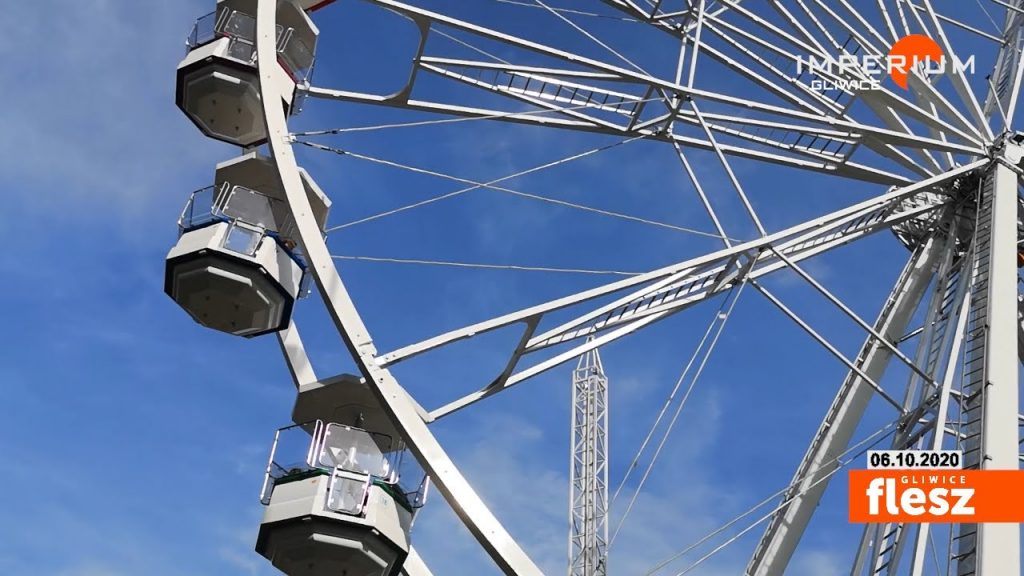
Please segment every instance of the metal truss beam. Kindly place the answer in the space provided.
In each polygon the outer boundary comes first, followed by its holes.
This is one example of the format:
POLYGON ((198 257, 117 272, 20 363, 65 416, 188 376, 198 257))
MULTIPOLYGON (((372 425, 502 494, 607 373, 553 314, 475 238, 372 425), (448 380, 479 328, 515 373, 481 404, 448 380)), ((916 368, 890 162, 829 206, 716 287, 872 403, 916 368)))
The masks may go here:
MULTIPOLYGON (((707 140, 665 131, 663 127, 674 119, 689 120, 681 114, 664 114, 651 121, 624 126, 593 118, 579 118, 585 114, 571 110, 574 106, 565 106, 563 117, 541 116, 533 114, 511 114, 504 110, 464 106, 409 98, 395 98, 371 94, 317 87, 305 89, 309 96, 325 99, 384 106, 470 118, 491 119, 497 121, 620 136, 626 138, 643 137, 650 140, 675 143, 686 147, 712 151, 714 146, 707 140)), ((906 185, 912 181, 901 175, 848 161, 840 162, 830 159, 809 159, 796 155, 787 155, 760 149, 721 143, 721 150, 727 155, 816 172, 837 175, 862 181, 890 185, 906 185)), ((517 97, 548 110, 558 110, 558 107, 538 98, 530 100, 526 95, 517 97)), ((980 149, 969 146, 964 152, 978 153, 980 149)), ((767 142, 770 148, 780 147, 767 142)), ((807 131, 813 137, 814 131, 807 131)))
POLYGON ((982 160, 958 169, 891 192, 756 240, 740 244, 703 256, 449 332, 379 356, 377 361, 380 366, 388 366, 445 345, 514 324, 525 323, 525 330, 504 371, 488 386, 430 413, 433 418, 441 417, 499 392, 608 342, 615 340, 729 289, 743 279, 757 279, 788 266, 777 255, 782 254, 792 262, 798 262, 936 209, 937 205, 926 204, 910 208, 900 208, 902 200, 951 181, 986 164, 989 160, 982 160), (619 298, 538 334, 540 323, 549 313, 586 303, 595 299, 629 291, 619 298), (591 337, 595 339, 517 371, 521 358, 557 345, 565 344, 591 337))

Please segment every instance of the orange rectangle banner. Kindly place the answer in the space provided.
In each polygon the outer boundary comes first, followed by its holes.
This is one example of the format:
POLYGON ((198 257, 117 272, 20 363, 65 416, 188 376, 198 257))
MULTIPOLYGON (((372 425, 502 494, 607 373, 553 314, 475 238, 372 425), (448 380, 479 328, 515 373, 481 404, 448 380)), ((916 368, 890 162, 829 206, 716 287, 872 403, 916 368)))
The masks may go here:
POLYGON ((851 523, 906 522, 913 523, 1024 523, 1024 470, 979 470, 917 469, 913 470, 850 470, 849 475, 849 519, 851 523))

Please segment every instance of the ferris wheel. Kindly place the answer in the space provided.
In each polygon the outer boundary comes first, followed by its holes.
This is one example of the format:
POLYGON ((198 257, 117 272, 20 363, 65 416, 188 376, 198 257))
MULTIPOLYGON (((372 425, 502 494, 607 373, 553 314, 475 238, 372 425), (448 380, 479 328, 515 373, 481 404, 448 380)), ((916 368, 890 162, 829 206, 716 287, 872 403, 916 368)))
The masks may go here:
MULTIPOLYGON (((750 551, 745 575, 784 574, 833 479, 870 449, 962 451, 965 469, 1016 470, 1020 460, 1019 361, 1024 358, 1018 268, 1023 262, 1018 190, 1024 171, 1024 134, 1014 131, 1024 66, 1024 3, 1020 0, 630 0, 481 0, 471 3, 380 0, 218 0, 215 11, 197 21, 178 71, 177 104, 206 136, 240 146, 243 155, 217 165, 214 185, 192 194, 181 217, 179 240, 167 258, 166 291, 201 325, 244 337, 275 333, 298 391, 290 426, 278 431, 262 491, 266 511, 256 549, 286 574, 430 574, 414 547, 413 522, 432 485, 505 575, 542 573, 474 490, 429 425, 710 300, 721 306, 690 364, 703 368, 740 296, 762 298, 847 371, 789 483, 670 559, 653 559, 650 574, 689 574, 748 533, 762 534, 750 551), (700 237, 708 250, 650 270, 628 272, 510 263, 472 263, 422 258, 342 256, 334 231, 424 209, 480 189, 578 212, 700 237), (379 349, 335 262, 354 258, 400 265, 494 268, 623 276, 617 280, 534 300, 533 304, 389 350, 379 349), (662 147, 672 160, 657 169, 684 178, 704 222, 691 227, 643 213, 518 189, 511 181, 591 159, 634 143, 662 147), (546 134, 578 134, 592 145, 583 150, 484 178, 349 148, 345 136, 430 128, 434 140, 464 124, 513 126, 546 134), (496 373, 480 375, 478 389, 426 408, 395 375, 399 363, 512 327, 519 330, 496 373), (403 85, 385 92, 355 89, 322 48, 340 21, 354 26, 368 8, 402 22, 402 37, 371 29, 382 46, 405 42, 411 59, 393 72, 403 85), (811 260, 841 248, 855 250, 878 232, 893 238, 883 248, 905 263, 874 318, 865 318, 814 275, 811 260), (357 220, 332 194, 323 165, 344 159, 454 184, 454 191, 402 203, 357 220), (746 179, 761 167, 786 189, 852 185, 863 198, 799 222, 771 225, 746 179), (292 313, 311 294, 319 297, 360 373, 323 378, 315 373, 292 313), (789 273, 849 323, 864 343, 852 356, 768 284, 770 277, 789 273), (387 111, 387 121, 369 125, 330 113, 341 102, 387 111), (278 448, 289 433, 302 437, 305 452, 295 459, 278 448), (868 406, 883 406, 884 425, 863 430, 868 406), (315 168, 298 166, 310 154, 320 154, 315 168), (653 53, 644 38, 673 49, 653 53)), ((1020 574, 1020 525, 887 523, 865 524, 860 540, 848 542, 850 574, 1020 574)), ((606 529, 595 542, 602 556, 578 574, 607 574, 606 529)), ((758 336, 770 340, 782 323, 765 320, 758 336)), ((588 169, 613 173, 623 167, 608 162, 588 169)), ((387 234, 410 233, 396 225, 387 234)))

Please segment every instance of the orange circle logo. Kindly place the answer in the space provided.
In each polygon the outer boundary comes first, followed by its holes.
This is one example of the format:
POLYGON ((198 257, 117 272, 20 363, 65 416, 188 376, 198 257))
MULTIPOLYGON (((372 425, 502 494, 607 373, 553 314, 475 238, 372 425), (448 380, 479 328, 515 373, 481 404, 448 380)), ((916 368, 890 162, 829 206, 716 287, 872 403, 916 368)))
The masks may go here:
POLYGON ((908 73, 917 63, 929 60, 938 64, 944 60, 944 54, 942 49, 934 40, 927 36, 918 34, 904 36, 894 44, 890 50, 888 59, 890 76, 896 84, 904 90, 908 89, 907 82, 908 73))

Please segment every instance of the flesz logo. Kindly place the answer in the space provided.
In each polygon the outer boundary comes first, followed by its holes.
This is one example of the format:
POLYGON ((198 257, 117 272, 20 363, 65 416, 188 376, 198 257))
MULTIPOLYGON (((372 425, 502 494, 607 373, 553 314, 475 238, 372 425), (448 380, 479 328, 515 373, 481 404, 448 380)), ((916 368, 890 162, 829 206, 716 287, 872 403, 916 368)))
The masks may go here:
POLYGON ((1024 498, 1019 497, 1024 491, 1024 470, 989 470, 901 469, 875 470, 851 470, 849 474, 849 521, 854 523, 904 522, 915 523, 947 523, 1024 522, 1024 498))
POLYGON ((941 47, 930 37, 918 34, 906 36, 897 41, 890 49, 888 57, 890 76, 896 85, 905 90, 908 89, 907 79, 909 70, 913 69, 917 64, 931 62, 944 67, 945 56, 941 47))

